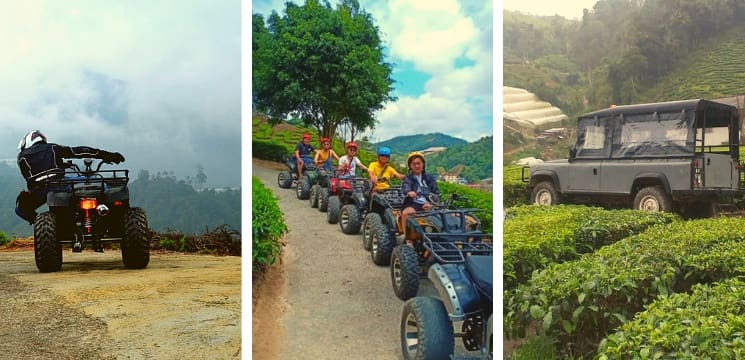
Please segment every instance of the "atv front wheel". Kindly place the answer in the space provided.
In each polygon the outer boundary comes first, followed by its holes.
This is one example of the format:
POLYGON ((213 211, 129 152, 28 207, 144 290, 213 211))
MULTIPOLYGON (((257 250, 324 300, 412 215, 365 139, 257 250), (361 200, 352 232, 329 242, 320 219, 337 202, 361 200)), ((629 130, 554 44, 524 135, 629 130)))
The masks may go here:
POLYGON ((375 264, 382 266, 388 265, 390 260, 390 256, 396 241, 395 237, 391 238, 391 235, 387 228, 388 227, 381 223, 371 227, 371 248, 370 250, 372 259, 375 264))
POLYGON ((148 227, 146 215, 143 209, 136 207, 128 209, 124 216, 124 236, 121 241, 122 259, 126 268, 133 269, 138 269, 145 268, 149 262, 149 246, 148 227))
POLYGON ((298 199, 302 200, 306 200, 309 198, 310 188, 311 187, 310 182, 308 175, 303 175, 298 181, 297 185, 296 194, 298 199))
POLYGON ((359 217, 359 212, 357 207, 353 204, 349 204, 343 206, 340 211, 339 221, 340 227, 343 233, 348 234, 355 234, 359 233, 361 225, 359 217))
POLYGON ((401 323, 401 342, 403 355, 405 360, 422 359, 439 359, 448 360, 454 352, 454 334, 453 327, 442 301, 432 297, 416 297, 406 302, 403 309, 401 323))
POLYGON ((62 263, 62 248, 61 244, 56 237, 57 230, 56 217, 47 211, 38 215, 34 222, 34 242, 35 260, 38 270, 43 273, 60 271, 62 263))
POLYGON ((283 171, 278 174, 278 186, 281 188, 290 188, 292 184, 293 180, 293 178, 292 174, 288 171, 283 171))
POLYGON ((391 257, 391 281, 395 293, 401 300, 407 300, 417 295, 419 284, 418 259, 417 255, 413 248, 405 244, 394 247, 391 257))
POLYGON ((320 189, 320 185, 316 184, 311 187, 309 199, 311 208, 315 208, 318 207, 319 195, 320 189))
POLYGON ((329 196, 329 192, 328 188, 320 188, 318 196, 318 207, 319 211, 324 212, 326 212, 328 209, 329 196))
POLYGON ((382 222, 379 214, 370 212, 365 217, 362 227, 362 240, 363 246, 365 250, 371 250, 371 243, 372 231, 373 227, 382 222))
POLYGON ((328 199, 327 220, 329 224, 334 224, 338 222, 339 218, 339 214, 341 206, 340 200, 338 196, 330 196, 328 199))

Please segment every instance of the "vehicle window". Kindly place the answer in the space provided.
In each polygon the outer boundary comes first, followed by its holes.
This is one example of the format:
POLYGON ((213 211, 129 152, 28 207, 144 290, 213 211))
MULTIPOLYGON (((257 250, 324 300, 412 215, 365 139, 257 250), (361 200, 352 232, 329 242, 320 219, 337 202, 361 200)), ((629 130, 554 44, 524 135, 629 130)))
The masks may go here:
POLYGON ((585 130, 585 136, 584 141, 583 148, 589 150, 598 150, 604 148, 605 140, 605 126, 587 126, 585 130))

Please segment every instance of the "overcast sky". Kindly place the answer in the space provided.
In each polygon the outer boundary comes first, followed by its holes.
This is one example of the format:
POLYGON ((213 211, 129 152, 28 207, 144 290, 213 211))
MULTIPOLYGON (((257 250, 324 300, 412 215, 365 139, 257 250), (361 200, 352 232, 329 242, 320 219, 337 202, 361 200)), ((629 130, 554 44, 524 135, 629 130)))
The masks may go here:
POLYGON ((29 130, 39 129, 53 142, 71 146, 84 145, 120 152, 128 159, 122 165, 131 170, 174 171, 177 178, 194 177, 198 163, 205 168, 208 186, 240 186, 241 70, 241 0, 204 0, 158 1, 142 0, 56 1, 52 0, 28 1, 0 0, 0 44, 4 45, 0 59, 0 145, 0 159, 15 162, 21 137, 29 130))
MULTIPOLYGON (((440 132, 472 142, 483 136, 493 135, 493 14, 492 2, 479 0, 359 0, 360 6, 374 17, 388 51, 388 61, 396 64, 392 77, 396 82, 394 95, 399 98, 397 102, 390 103, 376 115, 380 123, 374 131, 366 133, 375 142, 403 135, 440 132)), ((273 9, 284 16, 285 0, 259 0, 252 2, 252 13, 259 13, 267 17, 273 9)), ((301 6, 305 0, 293 1, 301 6)), ((329 1, 335 7, 339 1, 329 1)))
POLYGON ((507 10, 516 11, 542 16, 548 16, 559 15, 569 19, 580 20, 582 17, 584 7, 591 11, 598 0, 535 0, 501 0, 503 4, 503 8, 507 10))

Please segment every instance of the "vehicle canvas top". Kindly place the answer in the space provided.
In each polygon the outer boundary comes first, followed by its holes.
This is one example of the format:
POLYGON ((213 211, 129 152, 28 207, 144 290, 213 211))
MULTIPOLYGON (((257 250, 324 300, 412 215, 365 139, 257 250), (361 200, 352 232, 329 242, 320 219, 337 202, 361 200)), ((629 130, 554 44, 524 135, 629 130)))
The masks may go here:
POLYGON ((585 114, 578 118, 578 135, 573 158, 580 159, 671 158, 692 157, 699 146, 730 146, 723 152, 730 153, 737 159, 739 141, 735 130, 739 129, 736 107, 701 99, 648 104, 618 106, 585 114))

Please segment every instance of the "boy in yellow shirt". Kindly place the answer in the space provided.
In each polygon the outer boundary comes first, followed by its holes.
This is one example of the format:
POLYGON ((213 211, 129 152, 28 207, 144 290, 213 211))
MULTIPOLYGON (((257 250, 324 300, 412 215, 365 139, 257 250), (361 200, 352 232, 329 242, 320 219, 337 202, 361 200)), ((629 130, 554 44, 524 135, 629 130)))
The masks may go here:
POLYGON ((397 172, 388 162, 391 155, 391 150, 387 147, 382 147, 378 149, 377 156, 378 154, 377 161, 372 162, 368 167, 368 172, 371 183, 374 184, 373 190, 379 192, 387 190, 390 186, 389 180, 394 176, 401 180, 406 176, 397 172))

